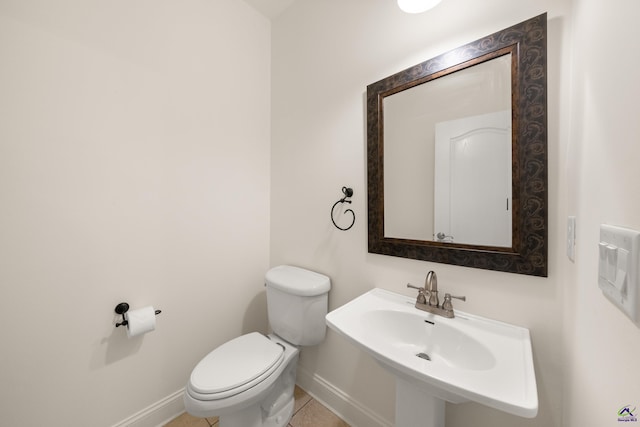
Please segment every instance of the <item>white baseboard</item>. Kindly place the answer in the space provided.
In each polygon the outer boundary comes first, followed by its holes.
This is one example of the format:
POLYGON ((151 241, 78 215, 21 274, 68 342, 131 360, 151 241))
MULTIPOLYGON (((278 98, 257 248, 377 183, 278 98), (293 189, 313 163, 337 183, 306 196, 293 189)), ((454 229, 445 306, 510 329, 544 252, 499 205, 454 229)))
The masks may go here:
MULTIPOLYGON (((381 417, 374 411, 348 395, 323 378, 307 371, 298 365, 296 383, 314 398, 331 410, 353 427, 393 427, 393 423, 381 417)), ((184 404, 183 400, 184 388, 183 388, 140 411, 128 418, 111 427, 161 427, 184 412, 184 404)))
POLYGON ((297 375, 297 384, 314 398, 331 410, 352 427, 394 427, 393 422, 385 419, 380 416, 371 409, 351 397, 318 375, 309 372, 300 366, 298 366, 297 375))
POLYGON ((185 411, 183 399, 184 387, 174 393, 140 411, 128 418, 112 426, 113 427, 161 427, 185 411))

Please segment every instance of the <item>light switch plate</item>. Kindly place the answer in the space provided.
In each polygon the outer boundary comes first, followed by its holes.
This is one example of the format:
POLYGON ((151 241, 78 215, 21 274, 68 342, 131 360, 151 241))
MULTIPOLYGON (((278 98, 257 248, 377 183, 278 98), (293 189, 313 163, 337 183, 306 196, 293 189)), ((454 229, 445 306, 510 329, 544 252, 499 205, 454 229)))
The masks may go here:
POLYGON ((568 216, 567 221, 566 252, 567 256, 571 261, 575 261, 575 236, 576 216, 568 216))
POLYGON ((605 296, 634 322, 640 328, 640 317, 638 311, 640 300, 638 263, 639 265, 640 232, 632 229, 602 224, 600 228, 598 282, 600 288, 605 296))

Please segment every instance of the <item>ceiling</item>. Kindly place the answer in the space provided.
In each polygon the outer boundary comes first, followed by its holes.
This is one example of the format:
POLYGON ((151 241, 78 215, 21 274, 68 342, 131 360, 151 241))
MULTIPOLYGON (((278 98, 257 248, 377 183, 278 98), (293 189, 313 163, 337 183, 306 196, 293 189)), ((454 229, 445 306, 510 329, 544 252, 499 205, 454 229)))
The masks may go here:
POLYGON ((248 4, 271 20, 281 13, 296 0, 243 0, 248 4))

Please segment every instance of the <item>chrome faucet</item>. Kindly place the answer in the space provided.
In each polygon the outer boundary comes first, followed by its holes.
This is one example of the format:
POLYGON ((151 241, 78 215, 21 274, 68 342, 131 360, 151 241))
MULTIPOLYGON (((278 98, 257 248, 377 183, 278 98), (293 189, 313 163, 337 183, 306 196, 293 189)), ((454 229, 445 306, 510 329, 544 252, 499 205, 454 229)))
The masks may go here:
POLYGON ((454 298, 466 301, 466 297, 462 296, 453 296, 446 292, 442 305, 440 305, 438 295, 437 274, 433 271, 429 271, 426 277, 424 287, 417 287, 408 283, 407 287, 418 290, 418 295, 416 300, 415 307, 421 310, 434 314, 449 318, 454 318, 454 313, 453 306, 451 300, 454 298))
POLYGON ((429 271, 426 277, 425 282, 425 289, 428 289, 429 295, 429 306, 439 306, 438 290, 437 281, 437 274, 433 271, 429 271))

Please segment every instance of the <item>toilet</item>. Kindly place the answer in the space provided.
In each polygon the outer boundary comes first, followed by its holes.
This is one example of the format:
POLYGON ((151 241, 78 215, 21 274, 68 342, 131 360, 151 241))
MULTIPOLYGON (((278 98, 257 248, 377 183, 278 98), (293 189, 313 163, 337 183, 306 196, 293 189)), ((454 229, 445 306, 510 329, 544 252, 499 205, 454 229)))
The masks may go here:
POLYGON ((294 408, 294 390, 299 347, 317 345, 323 341, 326 333, 325 317, 328 309, 328 293, 330 289, 330 280, 327 276, 297 267, 284 265, 270 269, 266 274, 265 279, 269 323, 273 332, 267 336, 257 332, 248 333, 224 343, 204 357, 193 369, 184 393, 185 410, 192 415, 200 418, 218 416, 220 427, 285 427, 289 422, 294 408))

